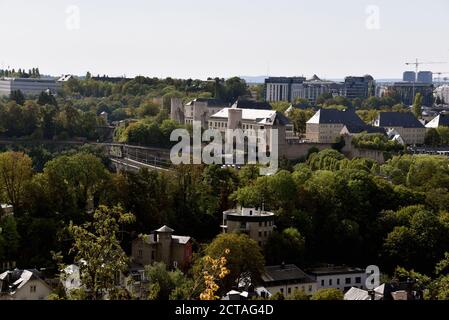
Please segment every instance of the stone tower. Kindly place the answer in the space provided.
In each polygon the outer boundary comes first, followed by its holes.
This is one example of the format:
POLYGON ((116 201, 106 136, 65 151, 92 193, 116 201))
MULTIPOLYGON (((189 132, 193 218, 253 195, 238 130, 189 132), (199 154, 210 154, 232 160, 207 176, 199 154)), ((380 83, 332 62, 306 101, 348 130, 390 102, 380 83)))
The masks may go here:
POLYGON ((183 102, 181 98, 171 98, 171 103, 170 118, 175 121, 180 122, 178 123, 184 124, 184 117, 185 119, 184 113, 184 109, 183 102))

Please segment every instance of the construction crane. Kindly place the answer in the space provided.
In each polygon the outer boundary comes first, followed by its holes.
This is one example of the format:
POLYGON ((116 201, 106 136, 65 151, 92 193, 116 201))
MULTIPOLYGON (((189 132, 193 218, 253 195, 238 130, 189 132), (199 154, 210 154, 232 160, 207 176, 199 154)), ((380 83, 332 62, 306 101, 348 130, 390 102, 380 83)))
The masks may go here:
MULTIPOLYGON (((434 72, 432 73, 438 75, 437 79, 436 77, 437 81, 437 82, 441 82, 441 75, 448 74, 449 74, 449 72, 434 72)), ((448 77, 444 77, 443 80, 443 81, 447 81, 448 77)))
POLYGON ((419 66, 425 64, 444 64, 448 62, 419 62, 419 61, 417 58, 415 62, 407 62, 404 64, 409 65, 413 65, 415 66, 415 70, 416 74, 418 74, 419 66))
POLYGON ((417 57, 415 61, 416 62, 407 62, 404 64, 409 65, 414 65, 415 67, 415 81, 413 82, 412 97, 412 101, 414 101, 416 94, 416 87, 415 89, 416 78, 418 74, 419 66, 425 64, 444 64, 448 62, 420 62, 417 57))

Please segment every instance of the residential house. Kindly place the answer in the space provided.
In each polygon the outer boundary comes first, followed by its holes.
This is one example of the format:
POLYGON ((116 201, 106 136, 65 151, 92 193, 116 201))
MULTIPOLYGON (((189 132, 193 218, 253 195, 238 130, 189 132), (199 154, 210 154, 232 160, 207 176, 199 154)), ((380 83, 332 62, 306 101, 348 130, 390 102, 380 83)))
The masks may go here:
POLYGON ((256 241, 260 247, 264 245, 273 231, 274 227, 274 213, 255 208, 243 208, 228 210, 223 212, 223 222, 221 226, 224 233, 241 232, 247 234, 252 239, 256 241))
POLYGON ((313 268, 306 271, 317 283, 317 289, 336 288, 342 291, 348 291, 352 287, 357 287, 364 290, 367 276, 365 269, 343 266, 327 266, 325 267, 321 267, 313 268))
POLYGON ((40 273, 36 270, 23 270, 15 269, 11 271, 6 271, 0 274, 0 300, 42 300, 47 299, 48 296, 52 291, 51 287, 42 279, 40 273))
POLYGON ((374 126, 384 128, 388 131, 394 129, 401 136, 405 143, 409 145, 422 144, 424 143, 426 132, 426 127, 410 112, 380 112, 378 117, 374 122, 374 126))
MULTIPOLYGON (((266 266, 261 274, 261 283, 264 289, 269 292, 270 296, 280 292, 285 296, 292 294, 296 290, 301 290, 310 295, 317 291, 317 282, 294 264, 280 264, 282 265, 270 266, 266 266)), ((260 291, 260 288, 256 290, 260 291)))
POLYGON ((142 235, 140 236, 132 242, 132 259, 133 263, 142 266, 150 265, 155 262, 164 262, 168 268, 178 268, 182 269, 187 267, 190 263, 192 258, 192 238, 188 236, 179 236, 173 234, 174 230, 164 225, 164 226, 147 235, 142 235))

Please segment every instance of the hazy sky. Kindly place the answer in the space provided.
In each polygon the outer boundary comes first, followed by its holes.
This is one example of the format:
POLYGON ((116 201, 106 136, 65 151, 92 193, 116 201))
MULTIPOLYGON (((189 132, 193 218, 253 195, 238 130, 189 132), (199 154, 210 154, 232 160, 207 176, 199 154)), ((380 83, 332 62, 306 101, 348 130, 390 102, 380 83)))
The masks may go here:
MULTIPOLYGON (((329 78, 341 78, 347 75, 371 74, 376 77, 398 78, 406 68, 404 62, 418 58, 424 61, 449 61, 449 0, 310 0, 155 0, 98 1, 76 0, 0 0, 0 67, 28 68, 38 66, 42 73, 55 75, 66 74, 84 74, 88 70, 95 74, 123 75, 134 76, 138 74, 161 77, 204 78, 209 76, 258 75, 316 75, 329 78)), ((422 66, 422 70, 449 71, 449 64, 422 66)))

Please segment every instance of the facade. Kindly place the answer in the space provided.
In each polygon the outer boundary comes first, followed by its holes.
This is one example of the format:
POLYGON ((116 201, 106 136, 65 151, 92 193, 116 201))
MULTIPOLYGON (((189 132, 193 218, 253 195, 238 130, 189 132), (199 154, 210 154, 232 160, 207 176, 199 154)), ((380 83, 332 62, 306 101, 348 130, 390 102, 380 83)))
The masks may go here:
POLYGON ((432 84, 433 82, 433 73, 430 71, 419 71, 417 77, 417 82, 429 84, 432 84))
POLYGON ((176 98, 171 98, 171 119, 183 124, 193 124, 193 121, 197 121, 201 122, 202 128, 207 128, 208 120, 211 115, 216 113, 226 107, 230 105, 218 99, 197 98, 191 101, 186 104, 183 104, 182 99, 176 98))
POLYGON ((271 129, 278 129, 278 146, 286 143, 286 140, 294 137, 294 130, 293 126, 288 119, 282 114, 274 110, 250 109, 244 109, 236 108, 235 105, 231 108, 224 108, 209 118, 208 128, 221 130, 224 135, 226 129, 236 129, 249 130, 248 133, 256 135, 259 130, 265 130, 265 135, 268 150, 271 150, 272 143, 271 139, 272 139, 271 129))
POLYGON ((306 294, 311 295, 317 291, 317 282, 294 264, 281 264, 283 265, 271 266, 266 266, 261 274, 261 279, 263 287, 272 295, 277 293, 281 293, 285 296, 292 294, 295 290, 304 291, 306 294))
POLYGON ((388 131, 394 130, 400 135, 404 142, 404 143, 408 145, 423 144, 425 139, 426 129, 424 125, 410 112, 380 112, 378 118, 374 122, 374 126, 384 128, 388 131))
POLYGON ((61 83, 54 80, 47 79, 27 78, 0 78, 0 96, 5 95, 10 95, 11 92, 20 90, 24 95, 38 95, 42 92, 48 90, 54 94, 58 92, 61 87, 61 83))
POLYGON ((0 300, 42 300, 47 299, 48 295, 52 293, 52 289, 50 287, 40 276, 39 272, 36 270, 23 270, 15 269, 11 271, 6 271, 0 274, 0 300))
POLYGON ((405 71, 403 74, 403 81, 406 82, 416 82, 416 72, 412 71, 405 71))
POLYGON ((247 234, 252 239, 256 241, 260 247, 264 245, 273 231, 274 227, 274 213, 255 208, 240 208, 238 209, 223 211, 223 222, 221 226, 224 233, 241 232, 247 234))
POLYGON ((167 267, 172 268, 170 267, 183 269, 191 262, 192 256, 192 239, 187 236, 181 236, 173 235, 174 230, 166 226, 164 226, 148 235, 141 236, 132 242, 132 259, 133 263, 143 266, 150 265, 155 262, 164 262, 167 267))
POLYGON ((422 104, 429 107, 433 105, 433 94, 434 88, 433 84, 423 83, 415 82, 417 83, 405 82, 397 82, 390 85, 386 85, 381 88, 379 95, 381 97, 386 95, 397 96, 402 103, 409 106, 413 104, 416 94, 419 93, 422 95, 423 99, 422 104))
POLYGON ((362 77, 350 76, 346 77, 344 81, 344 97, 351 99, 359 98, 363 100, 374 94, 374 81, 373 77, 369 75, 366 75, 362 77))
POLYGON ((367 126, 357 115, 354 111, 348 110, 342 111, 335 109, 320 109, 315 114, 306 124, 306 139, 311 142, 318 143, 334 143, 341 134, 342 130, 345 126, 353 128, 354 127, 364 128, 367 126))
POLYGON ((307 270, 307 274, 308 274, 316 281, 318 290, 323 289, 331 288, 335 288, 340 290, 344 292, 348 291, 352 287, 356 287, 364 290, 366 281, 367 275, 365 270, 359 268, 355 268, 343 266, 330 266, 328 267, 323 267, 315 268, 307 270))
POLYGON ((290 101, 294 100, 292 93, 296 92, 297 88, 307 79, 304 77, 270 77, 265 80, 264 92, 265 100, 270 102, 283 101, 290 101))
POLYGON ((317 99, 320 95, 329 93, 335 96, 341 95, 343 91, 343 85, 332 81, 321 80, 318 76, 314 75, 312 78, 306 81, 299 85, 292 87, 291 101, 293 101, 297 98, 301 98, 306 99, 310 102, 314 104, 316 103, 317 99))
POLYGON ((445 105, 449 105, 449 85, 445 84, 447 85, 443 85, 436 88, 434 94, 435 98, 439 98, 441 102, 441 104, 445 105))

